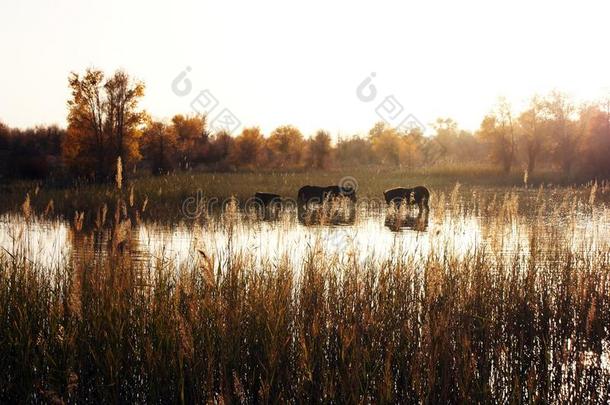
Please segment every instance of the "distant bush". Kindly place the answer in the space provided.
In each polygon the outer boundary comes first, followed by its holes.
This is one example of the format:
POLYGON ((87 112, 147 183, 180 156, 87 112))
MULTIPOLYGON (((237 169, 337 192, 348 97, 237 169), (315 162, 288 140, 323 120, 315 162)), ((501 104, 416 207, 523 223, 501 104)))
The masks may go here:
POLYGON ((61 163, 61 145, 65 136, 65 130, 54 126, 30 128, 23 130, 0 125, 0 156, 3 163, 0 166, 0 176, 5 178, 44 179, 50 176, 53 171, 59 170, 61 163))

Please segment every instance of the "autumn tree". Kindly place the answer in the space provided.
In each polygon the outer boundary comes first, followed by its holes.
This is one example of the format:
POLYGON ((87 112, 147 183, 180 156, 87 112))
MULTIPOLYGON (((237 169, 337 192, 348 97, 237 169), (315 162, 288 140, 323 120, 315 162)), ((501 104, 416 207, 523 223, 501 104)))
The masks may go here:
POLYGON ((581 165, 588 175, 599 178, 606 178, 610 177, 610 150, 610 98, 598 103, 580 107, 578 128, 582 133, 582 155, 583 160, 581 165))
POLYGON ((558 91, 554 91, 545 99, 545 113, 547 117, 549 125, 549 136, 554 158, 565 174, 570 174, 579 153, 580 142, 579 131, 575 122, 577 113, 576 107, 567 95, 558 91))
POLYGON ((267 147, 270 153, 269 160, 271 166, 279 168, 294 167, 300 164, 303 152, 304 142, 301 132, 295 126, 285 125, 277 128, 272 132, 266 142, 267 147))
POLYGON ((107 180, 111 178, 116 166, 116 161, 120 157, 125 167, 132 167, 140 157, 139 148, 140 127, 145 118, 145 113, 139 110, 138 104, 144 93, 144 84, 133 80, 124 71, 118 71, 106 80, 102 71, 94 69, 88 69, 83 76, 73 72, 69 78, 69 86, 71 90, 71 97, 68 102, 68 125, 67 134, 63 147, 63 155, 67 165, 81 175, 89 175, 98 180, 107 180))
POLYGON ((307 142, 307 166, 318 169, 322 169, 327 167, 329 163, 331 152, 332 152, 331 137, 328 131, 320 130, 316 132, 314 137, 310 138, 307 142))
POLYGON ((150 161, 152 174, 158 175, 167 173, 173 169, 176 152, 176 133, 174 127, 161 121, 149 120, 144 130, 142 140, 142 148, 144 156, 150 161))
POLYGON ((439 117, 431 125, 435 132, 427 143, 420 148, 426 164, 433 164, 439 162, 451 164, 464 164, 464 162, 476 162, 481 160, 484 155, 484 149, 480 140, 469 132, 459 128, 458 123, 450 117, 439 117))
POLYGON ((335 155, 338 162, 340 164, 347 167, 372 164, 376 159, 372 150, 370 142, 366 138, 355 135, 347 138, 339 138, 337 142, 335 155))
POLYGON ((235 138, 231 136, 229 132, 224 130, 216 133, 211 137, 210 148, 206 163, 220 169, 226 169, 229 164, 230 156, 231 152, 234 150, 235 138))
POLYGON ((264 138, 259 128, 257 127, 252 127, 250 128, 245 128, 240 135, 236 138, 228 159, 231 164, 237 167, 242 167, 250 169, 255 168, 260 161, 265 144, 264 138))
POLYGON ((395 166, 400 166, 400 154, 401 140, 397 131, 383 122, 380 122, 375 124, 373 128, 369 132, 369 139, 373 151, 378 161, 382 164, 387 164, 395 166))
POLYGON ((515 160, 516 152, 516 139, 515 126, 510 104, 504 99, 500 99, 495 111, 485 117, 482 122, 479 132, 480 137, 489 143, 491 150, 491 155, 493 159, 501 165, 503 172, 509 173, 515 160))
POLYGON ((193 167, 196 163, 205 162, 210 149, 209 134, 207 128, 207 117, 203 115, 188 116, 182 115, 177 115, 172 118, 172 123, 176 136, 176 145, 178 157, 178 164, 183 171, 193 167))
POLYGON ((399 134, 400 136, 400 147, 399 152, 401 165, 411 168, 419 166, 423 163, 423 158, 422 149, 427 143, 428 139, 425 138, 420 128, 416 127, 399 134))
POLYGON ((540 155, 544 150, 546 130, 546 123, 544 115, 544 106, 543 101, 539 96, 534 96, 530 101, 528 108, 520 114, 518 120, 520 132, 519 140, 520 139, 527 167, 527 172, 531 174, 535 169, 540 155))
POLYGON ((370 130, 368 139, 377 162, 387 165, 413 167, 420 165, 423 161, 421 148, 425 141, 423 134, 419 128, 415 128, 405 131, 400 131, 390 126, 383 122, 379 122, 370 130))
POLYGON ((105 125, 105 130, 110 136, 117 157, 121 157, 124 166, 128 167, 135 163, 139 156, 139 145, 138 138, 141 133, 140 126, 145 122, 146 114, 138 110, 138 104, 140 100, 144 95, 144 85, 140 82, 135 82, 123 71, 119 70, 105 82, 104 87, 106 93, 107 103, 107 115, 105 125))

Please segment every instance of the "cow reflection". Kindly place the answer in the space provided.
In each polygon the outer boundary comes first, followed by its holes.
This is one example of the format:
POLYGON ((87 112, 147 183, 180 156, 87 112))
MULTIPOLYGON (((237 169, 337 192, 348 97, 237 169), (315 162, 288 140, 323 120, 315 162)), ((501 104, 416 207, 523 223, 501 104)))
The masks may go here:
POLYGON ((320 204, 311 204, 306 207, 298 206, 298 219, 301 224, 306 225, 353 225, 355 222, 355 206, 347 201, 341 201, 344 199, 334 199, 320 204))
POLYGON ((416 216, 408 214, 401 215, 400 213, 395 212, 386 214, 384 225, 393 232, 397 232, 401 230, 413 230, 422 232, 427 230, 429 220, 428 213, 420 213, 416 216))

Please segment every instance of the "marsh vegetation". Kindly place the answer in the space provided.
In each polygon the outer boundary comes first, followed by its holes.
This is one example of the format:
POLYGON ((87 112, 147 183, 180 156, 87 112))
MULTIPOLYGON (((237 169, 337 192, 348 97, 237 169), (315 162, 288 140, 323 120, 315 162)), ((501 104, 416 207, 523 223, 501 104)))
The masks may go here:
POLYGON ((425 219, 408 207, 357 207, 353 223, 336 226, 330 221, 310 225, 299 221, 295 212, 286 209, 273 221, 265 221, 255 212, 246 210, 236 201, 220 212, 171 223, 144 218, 156 196, 127 188, 74 215, 48 215, 33 202, 48 192, 32 190, 28 202, 2 217, 0 265, 0 370, 0 400, 85 402, 357 402, 607 402, 610 397, 610 309, 609 190, 607 185, 590 184, 580 187, 507 188, 451 185, 432 187, 431 212, 425 219))

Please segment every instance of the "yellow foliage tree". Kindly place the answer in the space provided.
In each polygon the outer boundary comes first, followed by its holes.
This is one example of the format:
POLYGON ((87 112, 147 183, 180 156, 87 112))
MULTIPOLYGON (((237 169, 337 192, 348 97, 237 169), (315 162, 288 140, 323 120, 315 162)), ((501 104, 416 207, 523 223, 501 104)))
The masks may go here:
POLYGON ((332 152, 331 137, 327 131, 319 130, 314 137, 308 140, 307 155, 307 166, 319 169, 325 168, 329 163, 331 152, 332 152))
POLYGON ((282 168, 298 166, 300 164, 303 152, 304 142, 303 136, 297 128, 289 125, 285 125, 277 128, 273 131, 267 140, 267 146, 271 154, 270 158, 272 166, 282 168))
POLYGON ((126 169, 132 167, 140 157, 139 148, 139 138, 141 134, 141 126, 146 116, 144 112, 139 110, 138 104, 144 93, 144 83, 132 80, 124 71, 118 71, 105 80, 103 71, 89 68, 82 76, 73 72, 69 78, 69 86, 72 93, 68 103, 69 110, 67 135, 62 146, 62 154, 67 165, 77 174, 91 177, 97 180, 110 180, 115 170, 116 161, 120 157, 126 169))
POLYGON ((251 128, 245 128, 239 136, 235 140, 230 152, 229 159, 230 163, 235 166, 251 169, 255 168, 260 161, 264 149, 265 141, 263 135, 258 127, 253 127, 251 128))
POLYGON ((207 130, 207 116, 191 116, 177 115, 172 118, 172 122, 176 137, 176 145, 178 156, 178 163, 183 170, 191 168, 198 162, 202 160, 207 153, 207 148, 209 148, 209 136, 207 130))
POLYGON ((400 163, 401 138, 396 130, 381 122, 376 124, 369 132, 369 139, 371 143, 373 152, 381 164, 387 164, 399 167, 400 163))

